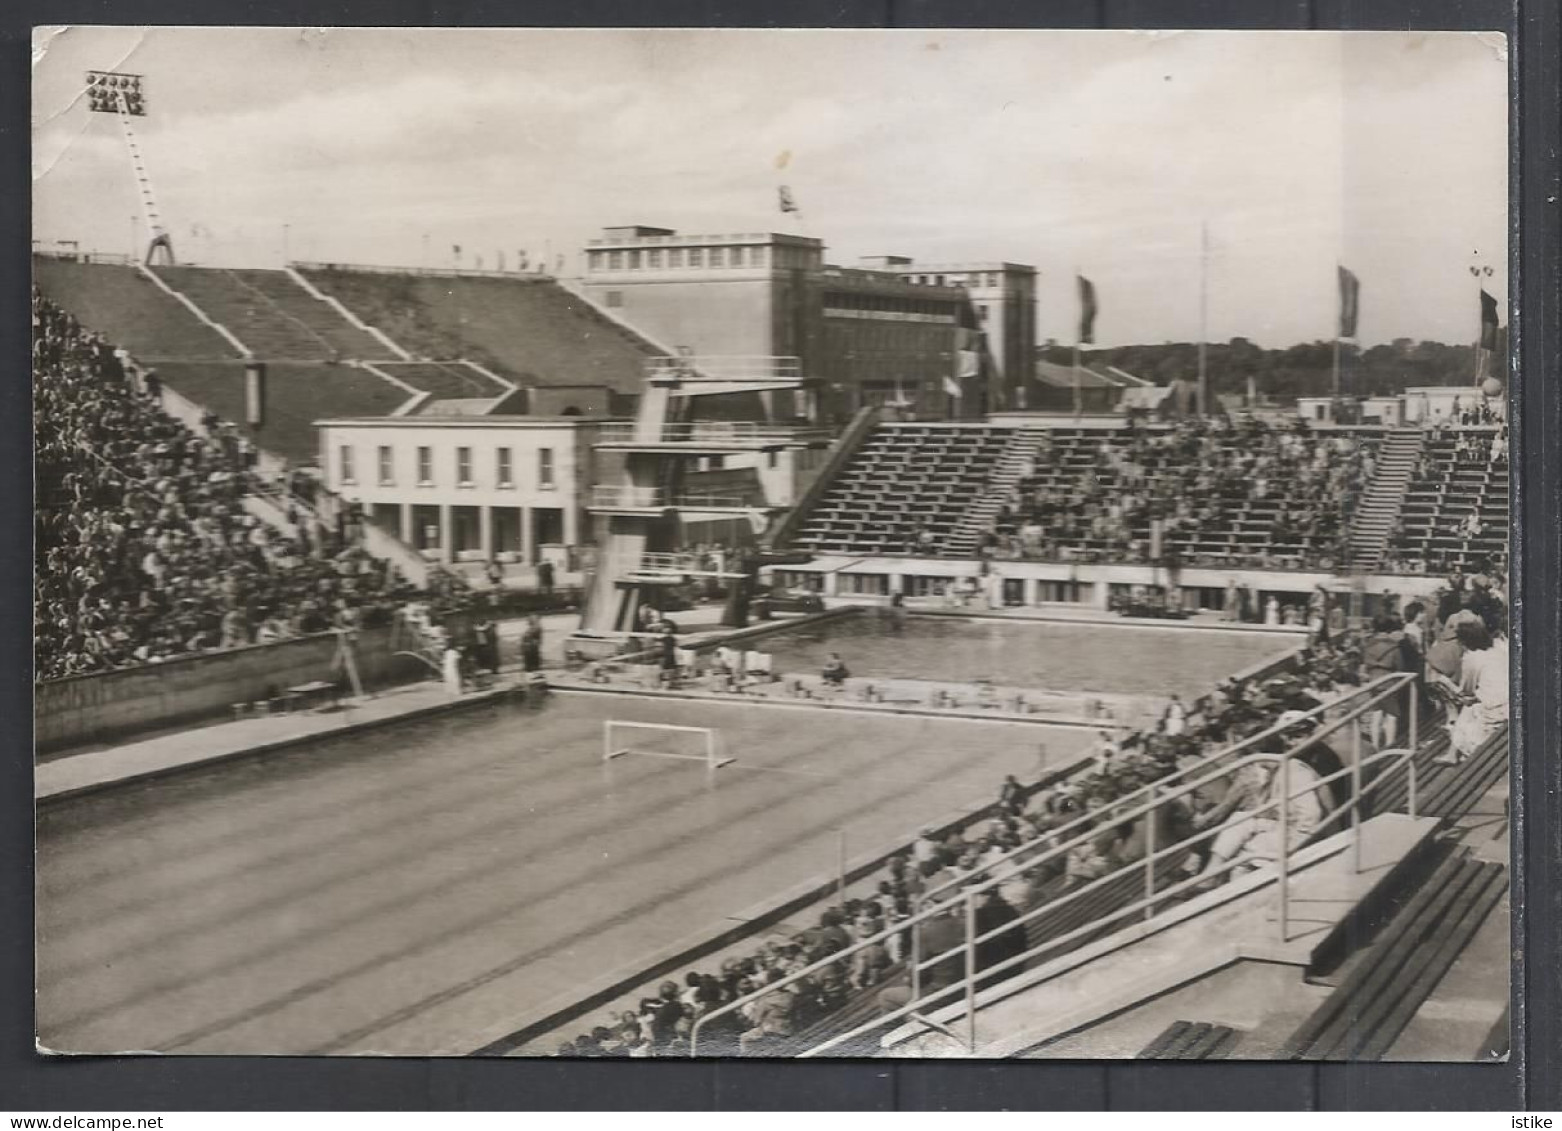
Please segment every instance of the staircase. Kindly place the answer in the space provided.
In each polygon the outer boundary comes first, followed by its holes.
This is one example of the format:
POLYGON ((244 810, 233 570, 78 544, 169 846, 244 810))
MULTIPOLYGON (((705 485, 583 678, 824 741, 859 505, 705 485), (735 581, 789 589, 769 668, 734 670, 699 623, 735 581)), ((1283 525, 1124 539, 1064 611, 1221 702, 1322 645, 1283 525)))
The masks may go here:
POLYGON ((1423 447, 1423 434, 1420 428, 1401 428, 1390 431, 1378 448, 1375 474, 1360 501, 1351 521, 1348 564, 1354 571, 1372 571, 1382 562, 1391 531, 1400 514, 1423 447))
POLYGON ((1034 462, 1038 451, 1036 433, 1016 431, 1010 438, 995 464, 991 477, 980 496, 967 508, 946 542, 948 554, 959 557, 976 557, 982 536, 992 530, 1005 500, 1019 481, 1026 467, 1034 462))

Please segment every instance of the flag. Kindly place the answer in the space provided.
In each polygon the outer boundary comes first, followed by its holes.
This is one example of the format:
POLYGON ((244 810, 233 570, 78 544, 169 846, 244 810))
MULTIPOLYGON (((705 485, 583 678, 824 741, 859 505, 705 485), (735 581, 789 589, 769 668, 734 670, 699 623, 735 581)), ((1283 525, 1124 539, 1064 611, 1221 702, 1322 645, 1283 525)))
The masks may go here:
POLYGON ((1360 285, 1357 277, 1349 270, 1341 266, 1337 268, 1340 300, 1338 337, 1352 339, 1357 336, 1360 285))
POLYGON ((778 187, 778 200, 779 210, 783 213, 795 213, 799 211, 794 198, 788 186, 783 185, 778 187))
POLYGON ((973 349, 962 349, 958 351, 959 377, 964 378, 974 378, 980 375, 980 352, 973 349))
POLYGON ((952 377, 946 375, 943 379, 943 384, 945 392, 952 397, 958 399, 962 396, 962 390, 960 384, 952 377))
POLYGON ((1081 312, 1078 339, 1079 344, 1093 344, 1093 326, 1098 311, 1094 284, 1082 275, 1077 277, 1081 312))
POLYGON ((1496 348, 1496 336, 1499 325, 1499 316, 1497 300, 1482 288, 1480 294, 1481 316, 1481 329, 1480 344, 1483 349, 1492 350, 1496 348))

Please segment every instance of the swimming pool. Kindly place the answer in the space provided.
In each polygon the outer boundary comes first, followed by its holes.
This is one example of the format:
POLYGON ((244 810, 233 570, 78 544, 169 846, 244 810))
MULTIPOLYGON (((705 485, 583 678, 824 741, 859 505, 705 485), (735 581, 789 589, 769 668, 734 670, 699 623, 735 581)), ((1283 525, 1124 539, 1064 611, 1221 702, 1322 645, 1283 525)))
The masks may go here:
POLYGON ((843 846, 853 859, 911 839, 920 824, 947 817, 954 806, 990 799, 1006 773, 1029 778, 1080 753, 1089 733, 1044 725, 582 693, 554 696, 536 710, 509 700, 360 733, 318 739, 290 749, 69 800, 42 809, 38 824, 38 1026, 48 1047, 93 1052, 145 1049, 185 1053, 467 1053, 657 951, 716 934, 761 902, 833 874, 843 846), (711 774, 686 761, 640 756, 602 761, 604 719, 714 727, 737 762, 711 774))
POLYGON ((774 671, 794 673, 818 672, 831 652, 839 652, 853 675, 880 679, 905 678, 968 683, 980 681, 1055 691, 1164 696, 1175 693, 1187 699, 1206 693, 1219 679, 1294 648, 1298 642, 1290 637, 1203 629, 1151 627, 1113 623, 1017 622, 947 616, 891 615, 885 610, 798 626, 763 637, 752 646, 772 654, 774 671))

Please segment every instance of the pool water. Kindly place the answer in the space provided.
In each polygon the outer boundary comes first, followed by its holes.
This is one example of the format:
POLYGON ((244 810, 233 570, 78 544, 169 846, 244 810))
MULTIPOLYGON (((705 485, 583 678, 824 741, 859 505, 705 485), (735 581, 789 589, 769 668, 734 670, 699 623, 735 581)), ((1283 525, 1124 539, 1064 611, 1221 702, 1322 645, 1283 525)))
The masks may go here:
POLYGON ((503 702, 338 737, 51 805, 38 814, 38 1029, 48 1047, 83 1052, 464 1054, 563 1003, 595 981, 675 945, 716 934, 761 902, 833 875, 843 849, 853 860, 910 840, 921 825, 993 796, 1006 773, 1028 778, 1080 752, 1088 733, 1045 725, 594 694, 557 695, 538 708, 503 702), (603 762, 603 720, 715 727, 734 763, 712 773, 689 761, 634 754, 603 762))
POLYGON ((1208 691, 1220 679, 1293 648, 1297 641, 1265 634, 1199 629, 1149 627, 1111 623, 1013 622, 940 616, 892 615, 884 610, 802 626, 760 638, 751 647, 771 653, 775 672, 818 673, 831 652, 838 652, 854 677, 903 678, 969 683, 981 681, 1053 691, 1195 697, 1208 691))

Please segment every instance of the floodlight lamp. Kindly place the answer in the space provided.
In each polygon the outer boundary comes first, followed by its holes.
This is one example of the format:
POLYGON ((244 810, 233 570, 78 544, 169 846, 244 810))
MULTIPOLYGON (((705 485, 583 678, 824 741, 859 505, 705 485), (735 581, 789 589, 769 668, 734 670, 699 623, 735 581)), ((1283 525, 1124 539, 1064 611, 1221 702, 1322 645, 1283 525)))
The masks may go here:
POLYGON ((86 87, 89 98, 89 109, 95 112, 114 113, 122 112, 134 116, 145 116, 145 97, 142 88, 142 76, 127 73, 88 71, 86 78, 86 87))

